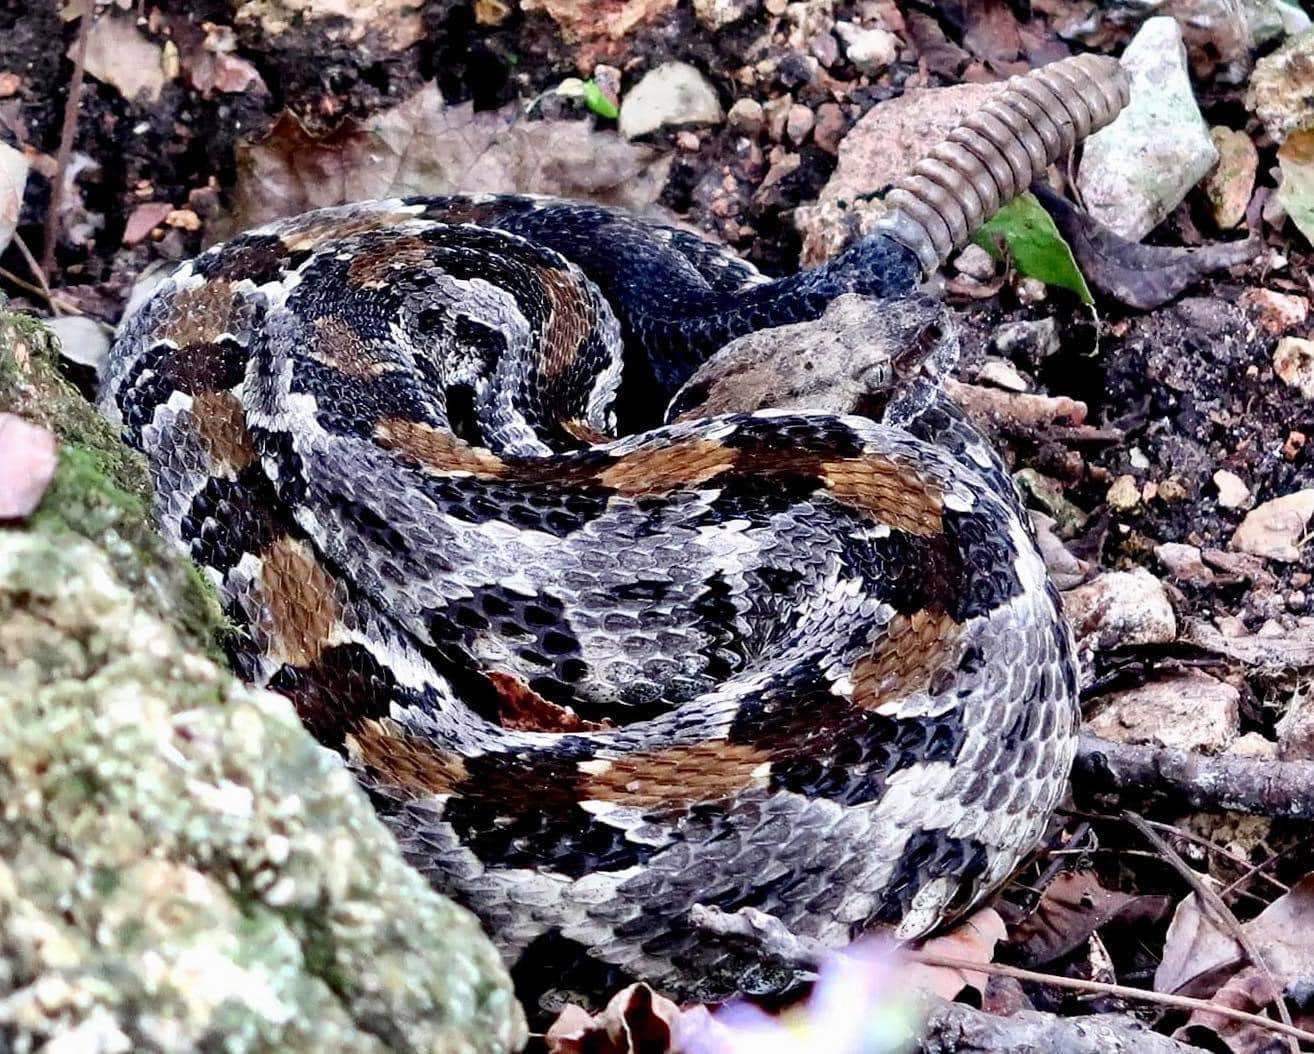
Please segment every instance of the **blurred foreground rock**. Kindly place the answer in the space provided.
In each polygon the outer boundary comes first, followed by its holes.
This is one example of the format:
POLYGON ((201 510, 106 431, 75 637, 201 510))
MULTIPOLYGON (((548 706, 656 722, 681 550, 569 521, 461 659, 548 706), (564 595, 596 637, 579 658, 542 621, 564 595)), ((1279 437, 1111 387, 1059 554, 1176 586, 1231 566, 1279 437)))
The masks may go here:
POLYGON ((0 313, 0 408, 52 429, 61 440, 57 472, 39 507, 27 522, 0 526, 0 1044, 8 1051, 489 1052, 518 1049, 526 1029, 504 968, 472 916, 435 893, 404 861, 348 772, 304 732, 286 699, 244 687, 206 656, 221 622, 200 576, 153 534, 146 521, 146 474, 80 399, 49 372, 42 328, 0 313))

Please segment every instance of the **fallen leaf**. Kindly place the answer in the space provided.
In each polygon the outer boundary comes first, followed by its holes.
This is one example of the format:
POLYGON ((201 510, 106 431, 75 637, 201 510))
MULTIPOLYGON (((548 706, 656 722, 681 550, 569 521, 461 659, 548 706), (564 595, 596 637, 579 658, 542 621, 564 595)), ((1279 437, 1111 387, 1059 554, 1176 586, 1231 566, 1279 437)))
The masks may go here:
POLYGON ((1000 209, 980 228, 973 240, 997 259, 1011 258, 1021 274, 1075 292, 1084 303, 1093 303, 1093 298, 1071 249, 1053 220, 1033 194, 1027 191, 1000 209))
POLYGON ((6 249, 16 230, 23 199, 29 165, 23 153, 0 141, 0 254, 6 249))
POLYGON ((136 207, 129 216, 124 229, 122 240, 124 245, 133 246, 145 240, 152 230, 161 224, 173 210, 173 206, 166 202, 146 202, 136 207))
POLYGON ((162 59, 162 49, 141 33, 131 18, 114 16, 107 13, 96 19, 89 31, 86 44, 85 71, 96 79, 114 86, 127 101, 157 101, 166 81, 162 59))
POLYGON ((1094 287, 1128 305, 1141 310, 1150 310, 1169 301, 1206 274, 1249 262, 1262 248, 1257 238, 1192 248, 1145 246, 1117 235, 1058 194, 1037 184, 1033 187, 1039 200, 1070 247, 1081 272, 1094 287))
POLYGON ((1098 930, 1114 921, 1151 923, 1166 915, 1171 903, 1169 897, 1129 894, 1104 888, 1092 872, 1078 872, 1061 875, 1046 887, 1034 911, 1014 929, 1009 941, 1020 951, 1025 965, 1032 966, 1043 964, 1064 956, 1083 944, 1098 930))
POLYGON ((57 465, 57 440, 49 430, 32 424, 13 414, 0 412, 0 450, 5 451, 0 463, 0 522, 25 518, 35 511, 53 478, 57 465))
MULTIPOLYGON (((1170 928, 1163 961, 1155 976, 1155 990, 1206 997, 1218 1005, 1260 1014, 1280 996, 1298 996, 1314 988, 1314 874, 1309 874, 1241 928, 1247 938, 1264 960, 1275 983, 1271 983, 1262 968, 1247 961, 1235 941, 1195 905, 1188 907, 1184 900, 1170 928)), ((1220 1037, 1235 1054, 1260 1054, 1272 1040, 1272 1033, 1197 1010, 1179 1032, 1184 1037, 1197 1028, 1206 1028, 1220 1037)))
POLYGON ((673 1041, 681 1016, 679 1008, 668 999, 655 993, 646 984, 638 983, 624 988, 614 996, 600 1014, 593 1015, 573 1004, 567 1004, 544 1036, 549 1054, 663 1054, 674 1049, 673 1041))
POLYGON ((589 198, 634 209, 652 205, 659 196, 670 160, 650 148, 628 144, 612 132, 596 132, 587 121, 522 121, 515 103, 494 111, 476 112, 470 103, 448 106, 432 83, 401 104, 362 123, 350 119, 328 134, 313 134, 292 114, 284 111, 263 141, 239 147, 239 173, 235 196, 235 227, 248 227, 321 206, 392 196, 470 192, 519 192, 589 198))
POLYGON ((1314 129, 1303 129, 1291 133, 1278 150, 1278 159, 1282 174, 1282 182, 1278 190, 1279 199, 1292 221, 1310 243, 1314 245, 1314 129))
MULTIPOLYGON (((992 963, 996 944, 1006 938, 1006 929, 1002 919, 994 909, 986 908, 976 912, 949 932, 932 938, 920 945, 920 950, 927 953, 987 965, 992 963)), ((951 1000, 965 987, 971 987, 980 992, 984 991, 988 974, 963 968, 931 965, 917 962, 904 963, 899 972, 900 982, 909 989, 929 992, 951 1000)))

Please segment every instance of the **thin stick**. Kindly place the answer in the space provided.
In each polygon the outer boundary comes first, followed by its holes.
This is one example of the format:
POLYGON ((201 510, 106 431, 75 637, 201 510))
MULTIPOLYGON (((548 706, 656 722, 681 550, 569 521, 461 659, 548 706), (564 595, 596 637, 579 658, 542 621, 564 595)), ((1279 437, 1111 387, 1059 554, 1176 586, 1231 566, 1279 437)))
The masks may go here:
POLYGON ((1118 984, 1054 976, 1000 964, 988 964, 909 949, 903 953, 909 960, 959 970, 1009 977, 1024 981, 1093 994, 1108 995, 1190 1011, 1198 1011, 1249 1023, 1297 1040, 1314 1043, 1314 1033, 1259 1015, 1198 999, 1149 991, 1118 984))
POLYGON ((57 306, 66 313, 82 315, 86 313, 75 304, 55 296, 39 286, 24 279, 5 268, 0 267, 0 277, 27 292, 47 300, 53 309, 57 306))
MULTIPOLYGON (((1195 1012, 1211 1013, 1252 1024, 1282 1035, 1314 1043, 1314 1034, 1284 1022, 1199 999, 1150 991, 1119 984, 1054 976, 1020 968, 941 955, 919 949, 900 948, 898 953, 904 960, 970 972, 1009 977, 1024 981, 1093 994, 1107 995, 1195 1012)), ((731 913, 700 904, 690 910, 690 922, 698 929, 711 934, 741 941, 767 957, 801 970, 814 971, 823 960, 844 953, 824 946, 814 939, 795 935, 777 917, 746 907, 731 913)))
MULTIPOLYGON (((40 293, 57 316, 61 313, 64 303, 55 297, 48 283, 45 273, 20 234, 15 230, 13 242, 24 259, 40 287, 40 293)), ((75 313, 82 314, 80 310, 74 309, 75 313)), ((33 291, 30 286, 27 291, 33 291)))
MULTIPOLYGON (((1163 838, 1140 816, 1125 810, 1122 816, 1135 828, 1176 868, 1217 924, 1235 940, 1251 963, 1260 970, 1274 995, 1273 1001, 1279 1017, 1284 1025, 1292 1026, 1292 1021, 1280 988, 1268 964, 1245 933, 1235 915, 1219 895, 1204 882, 1198 873, 1187 864, 1170 844, 1163 838)), ((1299 1054, 1298 1044, 1293 1039, 1288 1044, 1293 1054, 1299 1054)))
POLYGON ((94 16, 94 4, 88 3, 81 17, 73 58, 73 73, 69 86, 56 162, 56 169, 52 179, 49 205, 44 227, 44 240, 41 267, 42 274, 53 273, 57 241, 60 233, 60 217, 65 177, 76 134, 78 113, 84 78, 86 53, 90 29, 94 16))

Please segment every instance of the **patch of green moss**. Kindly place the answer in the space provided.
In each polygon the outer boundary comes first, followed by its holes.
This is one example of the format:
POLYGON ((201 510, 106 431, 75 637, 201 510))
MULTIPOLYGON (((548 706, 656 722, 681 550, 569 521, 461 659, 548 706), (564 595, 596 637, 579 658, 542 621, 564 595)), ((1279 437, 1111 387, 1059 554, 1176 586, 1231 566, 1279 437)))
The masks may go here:
POLYGON ((158 534, 151 519, 152 491, 144 459, 127 447, 88 401, 60 376, 56 362, 56 339, 40 322, 27 316, 0 312, 0 408, 51 430, 61 440, 57 472, 28 528, 50 533, 70 532, 95 542, 107 552, 118 575, 135 591, 147 606, 198 644, 210 658, 221 658, 220 640, 229 629, 210 583, 195 566, 158 534))

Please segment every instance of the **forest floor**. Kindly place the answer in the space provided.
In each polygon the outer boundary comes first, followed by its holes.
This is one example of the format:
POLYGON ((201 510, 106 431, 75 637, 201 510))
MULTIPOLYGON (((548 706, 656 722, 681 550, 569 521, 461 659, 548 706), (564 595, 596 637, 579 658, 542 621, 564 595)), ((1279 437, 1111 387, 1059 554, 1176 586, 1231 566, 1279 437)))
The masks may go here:
MULTIPOLYGON (((805 0, 499 0, 333 3, 328 0, 121 0, 86 20, 48 0, 0 0, 0 141, 21 151, 29 171, 14 243, 0 256, 0 290, 20 309, 115 324, 138 277, 154 265, 184 259, 244 226, 314 206, 384 194, 498 189, 594 197, 672 219, 723 240, 770 275, 795 270, 806 251, 806 208, 822 196, 864 115, 909 91, 997 80, 1081 50, 1119 55, 1138 30, 1137 5, 1096 5, 1084 0, 805 0), (688 63, 713 100, 704 120, 664 124, 627 140, 614 114, 647 73, 672 62, 688 63), (66 103, 83 75, 79 108, 66 103)), ((1281 44, 1281 32, 1258 44, 1237 3, 1178 0, 1158 6, 1184 26, 1195 95, 1205 124, 1243 137, 1241 173, 1195 185, 1150 234, 1148 244, 1190 247, 1255 238, 1251 261, 1203 277, 1159 307, 1135 308, 1097 287, 1095 303, 976 257, 946 268, 945 295, 960 317, 969 401, 997 425, 1001 443, 1051 527, 1047 534, 1088 668, 1087 719, 1101 737, 1128 746, 1235 760, 1240 779, 1266 780, 1264 765, 1314 761, 1314 375, 1314 249, 1276 202, 1278 172, 1306 180, 1314 217, 1314 149, 1302 162, 1247 99, 1255 63, 1281 44)), ((1082 992, 995 973, 966 994, 990 1012, 1130 1013, 1188 1043, 1245 1054, 1287 1042, 1253 1023, 1130 997, 1111 984, 1208 1000, 1277 1019, 1275 988, 1295 1030, 1314 1029, 1314 813, 1247 798, 1236 811, 1182 805, 1225 800, 1181 790, 1081 785, 1048 846, 999 903, 1008 936, 980 960, 1095 983, 1082 992), (1227 917, 1215 922, 1181 866, 1118 809, 1143 807, 1197 879, 1218 895, 1227 917), (1273 953, 1260 970, 1233 941, 1238 929, 1273 953)), ((65 329, 69 378, 90 394, 99 339, 92 329, 65 329)))

